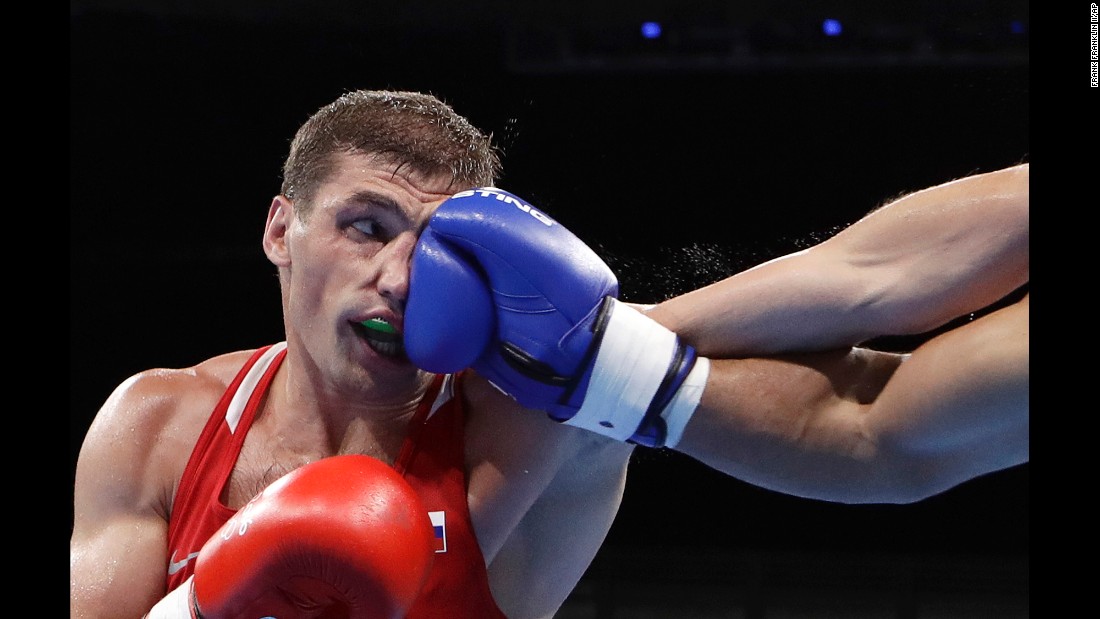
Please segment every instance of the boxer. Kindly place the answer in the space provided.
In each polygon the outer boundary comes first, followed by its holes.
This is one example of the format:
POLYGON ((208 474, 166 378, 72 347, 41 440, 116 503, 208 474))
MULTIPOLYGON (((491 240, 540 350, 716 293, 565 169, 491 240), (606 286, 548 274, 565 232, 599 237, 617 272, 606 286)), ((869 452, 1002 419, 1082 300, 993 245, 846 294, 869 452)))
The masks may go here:
MULTIPOLYGON (((148 368, 121 382, 104 402, 87 432, 77 463, 70 559, 72 618, 135 619, 147 613, 210 614, 313 612, 341 616, 373 606, 408 618, 545 619, 557 612, 599 550, 621 504, 631 455, 636 448, 673 448, 740 479, 784 493, 842 502, 911 502, 984 474, 1027 461, 1027 298, 949 331, 905 354, 867 349, 814 331, 813 325, 856 323, 901 292, 900 312, 924 291, 935 290, 919 322, 954 311, 973 288, 1027 283, 1027 169, 1017 168, 927 190, 915 201, 897 201, 901 215, 857 222, 818 250, 645 309, 619 301, 616 278, 587 245, 532 203, 495 187, 501 166, 488 137, 436 97, 411 92, 351 91, 316 111, 297 131, 285 161, 281 190, 269 203, 261 244, 279 279, 284 339, 213 355, 185 368, 148 368), (409 508, 349 522, 371 490, 345 456, 370 459, 397 475, 373 474, 409 508), (764 343, 791 332, 792 315, 799 319, 797 341, 782 348, 826 351, 755 357, 728 345, 747 332, 764 343), (420 525, 399 514, 426 510, 433 532, 430 567, 421 563, 420 525), (289 505, 322 504, 322 513, 297 514, 289 505), (793 273, 813 273, 815 295, 793 273), (394 525, 413 543, 387 541, 394 525)), ((896 314, 874 324, 883 335, 900 326, 896 314)), ((211 312, 235 299, 207 299, 211 312)))

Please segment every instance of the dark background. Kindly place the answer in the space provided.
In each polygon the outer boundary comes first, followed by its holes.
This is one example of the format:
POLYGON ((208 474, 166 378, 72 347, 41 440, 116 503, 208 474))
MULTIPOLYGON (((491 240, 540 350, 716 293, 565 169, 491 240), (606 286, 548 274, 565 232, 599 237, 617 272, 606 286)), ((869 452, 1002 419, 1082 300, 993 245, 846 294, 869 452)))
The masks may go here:
MULTIPOLYGON (((619 271, 626 300, 655 301, 819 241, 891 197, 968 174, 1001 168, 1029 158, 1029 9, 1027 1, 924 1, 889 8, 854 2, 663 2, 612 3, 420 2, 179 2, 149 3, 102 0, 70 4, 71 465, 96 410, 117 383, 143 368, 189 366, 213 354, 281 340, 277 280, 259 245, 267 206, 279 187, 280 166, 293 132, 314 110, 350 88, 430 90, 494 135, 506 162, 500 186, 527 198, 590 242, 619 271), (643 40, 638 26, 649 18, 663 23, 662 38, 643 40), (841 37, 824 37, 819 26, 826 16, 844 20, 841 37)), ((1029 550, 1029 466, 980 478, 929 500, 906 506, 841 506, 780 495, 727 478, 673 452, 638 453, 622 510, 591 573, 599 575, 618 550, 657 557, 670 548, 717 552, 719 558, 796 552, 828 557, 945 558, 1023 566, 1011 575, 1026 588, 1029 550)))

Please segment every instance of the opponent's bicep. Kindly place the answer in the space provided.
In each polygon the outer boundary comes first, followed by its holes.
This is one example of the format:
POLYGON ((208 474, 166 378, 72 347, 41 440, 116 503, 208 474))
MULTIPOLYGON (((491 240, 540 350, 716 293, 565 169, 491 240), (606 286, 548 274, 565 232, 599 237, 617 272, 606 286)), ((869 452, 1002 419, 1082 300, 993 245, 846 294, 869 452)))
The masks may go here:
POLYGON ((621 502, 632 446, 593 435, 588 447, 566 462, 547 489, 534 503, 489 565, 490 584, 499 606, 512 619, 551 619, 578 583, 602 544, 618 511, 621 502))
POLYGON ((868 430, 876 436, 883 452, 896 453, 899 460, 913 462, 907 480, 917 495, 935 494, 969 479, 1029 461, 1029 295, 1022 300, 934 338, 917 348, 892 378, 870 409, 868 430))

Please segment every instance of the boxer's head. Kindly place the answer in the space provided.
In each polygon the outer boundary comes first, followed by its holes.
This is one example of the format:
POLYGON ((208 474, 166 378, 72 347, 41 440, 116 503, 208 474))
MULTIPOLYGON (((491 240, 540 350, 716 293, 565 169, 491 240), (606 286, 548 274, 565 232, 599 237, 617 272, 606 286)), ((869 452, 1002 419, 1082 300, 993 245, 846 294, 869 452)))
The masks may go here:
POLYGON ((492 185, 500 173, 500 159, 489 138, 445 103, 432 95, 414 92, 359 90, 347 93, 315 112, 299 129, 293 140, 283 168, 282 194, 293 200, 299 216, 309 209, 314 192, 331 171, 334 154, 352 152, 381 155, 399 169, 408 168, 423 175, 449 177, 455 191, 475 186, 492 185))

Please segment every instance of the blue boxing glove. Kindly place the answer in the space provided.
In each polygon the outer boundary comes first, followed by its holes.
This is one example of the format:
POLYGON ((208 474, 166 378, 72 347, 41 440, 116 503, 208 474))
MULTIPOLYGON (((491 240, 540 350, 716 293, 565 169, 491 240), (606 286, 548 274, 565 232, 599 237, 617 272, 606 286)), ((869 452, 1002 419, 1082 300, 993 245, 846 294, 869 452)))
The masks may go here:
POLYGON ((405 351, 412 362, 424 370, 446 374, 470 367, 525 407, 543 410, 558 421, 645 446, 674 446, 698 404, 709 370, 709 362, 669 330, 618 300, 618 280, 605 262, 563 225, 511 194, 491 186, 460 192, 444 202, 431 217, 413 254, 404 324, 405 351))

